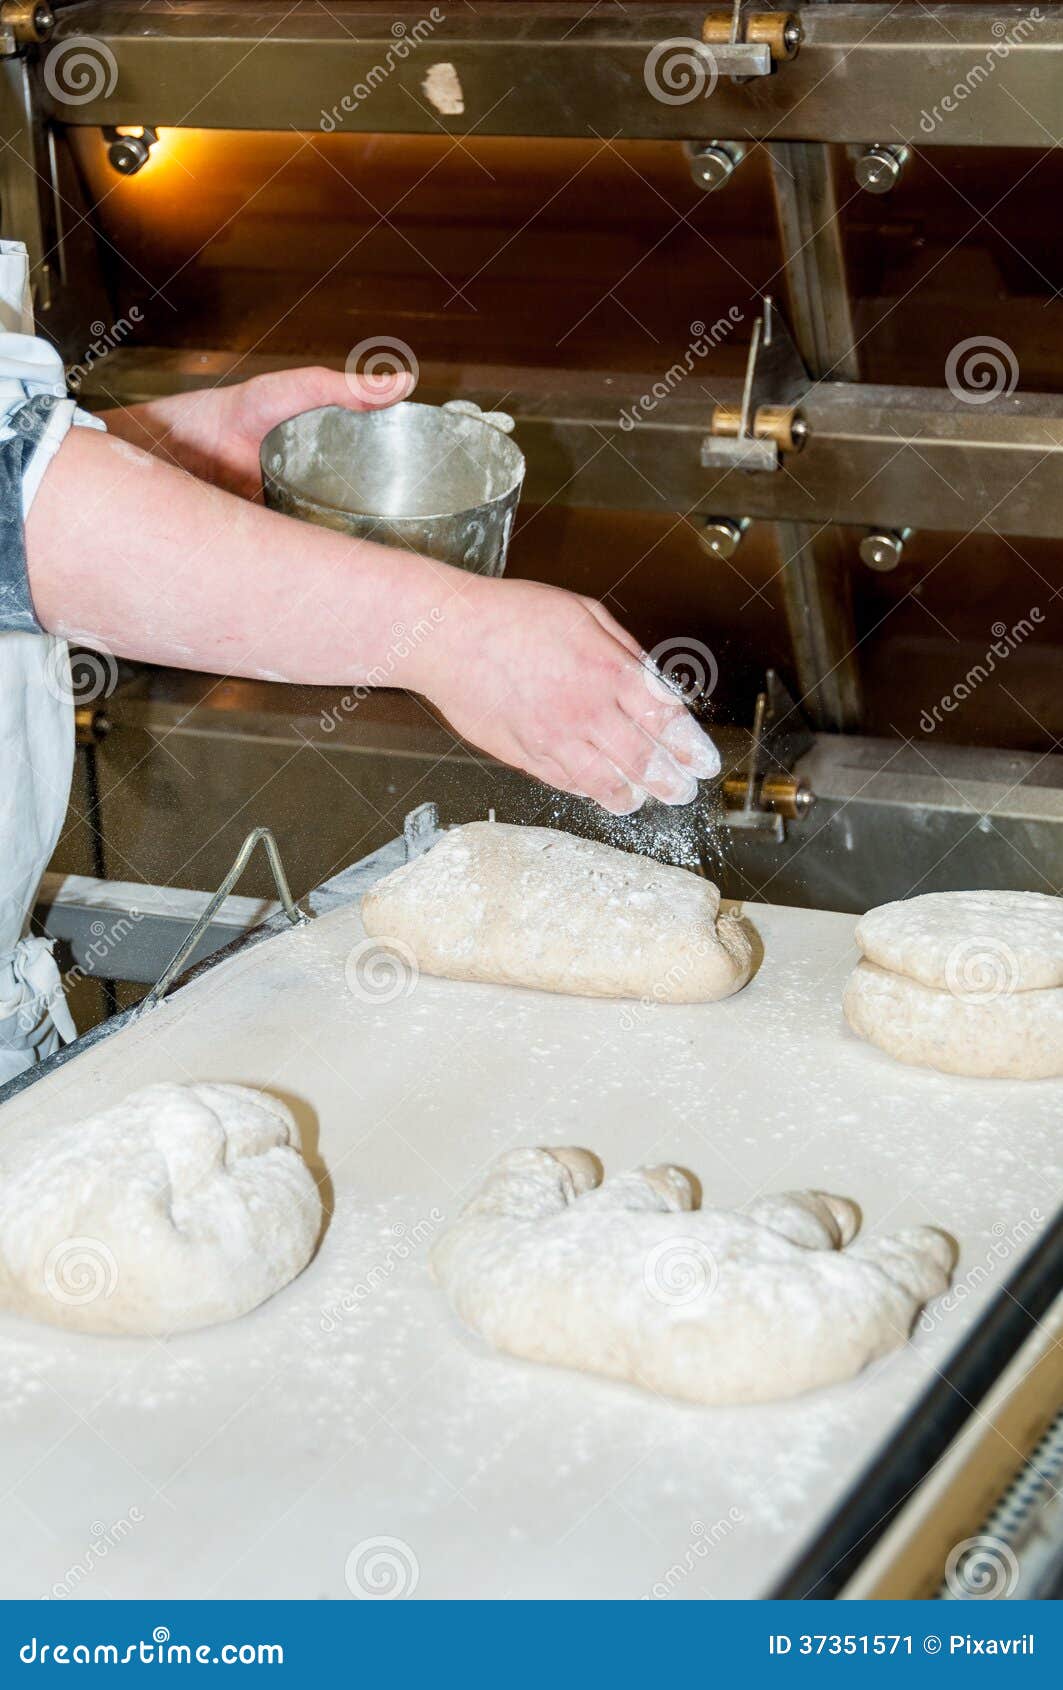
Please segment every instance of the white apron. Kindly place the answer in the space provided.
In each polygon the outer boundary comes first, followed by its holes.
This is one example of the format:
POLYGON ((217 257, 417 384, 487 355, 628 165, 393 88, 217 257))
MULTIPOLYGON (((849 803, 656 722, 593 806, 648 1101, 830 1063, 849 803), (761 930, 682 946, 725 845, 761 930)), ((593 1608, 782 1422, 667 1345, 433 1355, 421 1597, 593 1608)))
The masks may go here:
MULTIPOLYGON (((73 705, 66 643, 45 634, 0 631, 0 1084, 49 1054, 75 1034, 49 941, 28 935, 28 916, 42 875, 56 845, 67 810, 74 755, 73 705)), ((65 398, 64 369, 56 351, 34 335, 26 253, 21 243, 0 242, 0 414, 9 415, 12 405, 41 394, 64 396, 53 412, 22 488, 23 515, 27 512, 45 470, 75 417, 74 403, 65 398)))

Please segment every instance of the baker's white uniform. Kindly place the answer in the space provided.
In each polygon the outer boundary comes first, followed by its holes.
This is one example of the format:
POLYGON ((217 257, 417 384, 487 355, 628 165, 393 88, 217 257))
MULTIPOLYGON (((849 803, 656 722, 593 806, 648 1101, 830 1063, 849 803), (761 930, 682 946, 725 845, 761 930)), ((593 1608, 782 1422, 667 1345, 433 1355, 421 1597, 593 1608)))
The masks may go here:
POLYGON ((55 847, 67 809, 74 754, 73 700, 66 643, 40 632, 26 595, 21 528, 45 471, 72 423, 102 426, 67 399, 62 361, 55 349, 34 335, 26 250, 20 242, 0 241, 0 662, 0 1084, 50 1053, 75 1033, 48 940, 27 934, 28 915, 42 874, 55 847))

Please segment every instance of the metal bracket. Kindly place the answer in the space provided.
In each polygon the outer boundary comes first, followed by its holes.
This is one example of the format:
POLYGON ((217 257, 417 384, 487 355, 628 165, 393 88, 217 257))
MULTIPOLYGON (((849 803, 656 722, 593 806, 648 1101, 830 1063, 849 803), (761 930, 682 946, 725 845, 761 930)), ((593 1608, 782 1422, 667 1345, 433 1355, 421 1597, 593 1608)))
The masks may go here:
POLYGON ((293 900, 276 841, 271 831, 265 827, 256 827, 246 837, 230 869, 219 888, 206 906, 154 986, 137 1007, 137 1016, 157 1006, 163 999, 193 953, 202 936, 241 876, 257 845, 261 842, 265 850, 277 892, 287 918, 295 927, 307 924, 311 917, 293 900))
POLYGON ((803 818, 814 803, 814 795, 804 783, 788 771, 795 761, 815 744, 815 737, 775 670, 767 670, 764 690, 758 693, 745 771, 725 778, 722 789, 725 825, 733 829, 768 834, 773 843, 784 842, 786 821, 803 818))
POLYGON ((438 841, 441 835, 437 805, 431 801, 418 806, 406 815, 403 827, 407 861, 411 861, 431 849, 438 841))
POLYGON ((702 467, 770 471, 779 469, 782 453, 801 449, 809 431, 796 403, 811 386, 810 377, 771 296, 765 297, 763 312, 754 325, 748 354, 740 407, 716 405, 709 434, 701 444, 702 467))
POLYGON ((707 56, 718 74, 728 75, 737 83, 751 78, 769 76, 776 64, 794 58, 801 40, 801 27, 796 14, 787 12, 742 12, 743 0, 733 0, 730 11, 712 12, 704 19, 701 33, 707 56))

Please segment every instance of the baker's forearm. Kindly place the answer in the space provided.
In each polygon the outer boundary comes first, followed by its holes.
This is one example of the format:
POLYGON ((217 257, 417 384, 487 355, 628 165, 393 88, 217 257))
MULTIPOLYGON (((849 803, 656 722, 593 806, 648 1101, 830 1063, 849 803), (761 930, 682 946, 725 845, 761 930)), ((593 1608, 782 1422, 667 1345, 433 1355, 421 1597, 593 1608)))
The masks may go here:
MULTIPOLYGON (((403 686, 426 694, 467 741, 554 786, 586 795, 621 813, 637 806, 648 793, 673 804, 693 801, 698 781, 720 771, 716 750, 621 627, 595 602, 533 582, 489 579, 298 522, 212 487, 113 436, 74 428, 45 474, 27 523, 27 549, 34 606, 46 629, 142 661, 302 683, 403 686)), ((254 482, 254 454, 232 452, 232 435, 223 430, 222 476, 237 488, 254 482)), ((260 424, 246 424, 257 450, 260 424)))
POLYGON ((34 605, 46 629, 72 638, 98 642, 115 655, 175 666, 310 683, 355 684, 370 680, 418 688, 420 641, 443 622, 466 578, 442 565, 303 524, 212 488, 111 436, 73 429, 44 478, 27 523, 27 548, 34 605))
POLYGON ((175 416, 172 399, 163 399, 122 407, 102 413, 110 434, 175 464, 191 469, 191 465, 185 464, 180 439, 176 437, 175 424, 180 422, 179 411, 175 416))

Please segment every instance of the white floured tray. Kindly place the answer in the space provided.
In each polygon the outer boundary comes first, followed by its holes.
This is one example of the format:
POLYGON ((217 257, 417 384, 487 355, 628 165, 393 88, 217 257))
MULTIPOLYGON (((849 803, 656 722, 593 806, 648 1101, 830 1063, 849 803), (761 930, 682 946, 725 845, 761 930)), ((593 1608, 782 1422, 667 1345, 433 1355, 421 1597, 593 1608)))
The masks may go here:
POLYGON ((333 1597, 394 1588, 423 1597, 729 1597, 766 1593, 851 1486, 1050 1219, 1061 1185, 1061 1084, 962 1080, 899 1066, 846 1031, 838 1002, 854 957, 852 916, 749 905, 766 954, 746 990, 720 1005, 649 1007, 422 978, 408 995, 370 1003, 347 989, 343 963, 363 931, 355 903, 239 951, 204 971, 153 1012, 83 1050, 0 1108, 0 1132, 26 1135, 110 1105, 135 1088, 162 1080, 235 1080, 276 1092, 296 1111, 312 1164, 326 1175, 333 1212, 316 1258, 299 1281, 239 1322, 162 1342, 79 1337, 1 1316, 3 1485, 10 1523, 1 1552, 6 1597, 333 1597), (870 1230, 939 1223, 962 1245, 955 1290, 917 1330, 913 1342, 847 1385, 777 1405, 723 1410, 672 1404, 625 1385, 504 1358, 460 1328, 426 1272, 426 1249, 495 1156, 512 1145, 587 1145, 613 1170, 671 1160, 700 1175, 707 1203, 739 1204, 761 1191, 816 1186, 856 1198, 870 1230))

